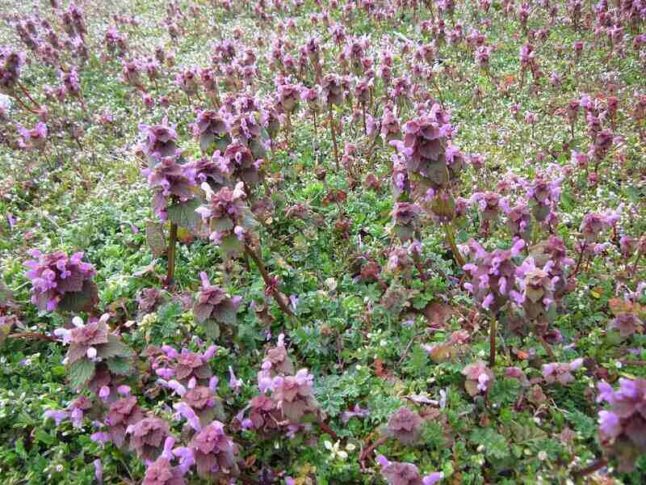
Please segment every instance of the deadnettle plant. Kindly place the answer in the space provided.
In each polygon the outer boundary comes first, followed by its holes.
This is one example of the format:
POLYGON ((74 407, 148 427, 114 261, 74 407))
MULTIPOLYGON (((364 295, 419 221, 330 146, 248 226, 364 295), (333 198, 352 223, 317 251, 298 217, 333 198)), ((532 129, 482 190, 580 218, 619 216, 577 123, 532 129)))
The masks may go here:
POLYGON ((389 485, 434 485, 443 479, 443 473, 439 472, 434 472, 422 477, 417 466, 411 463, 399 462, 392 462, 382 455, 379 455, 376 460, 381 467, 381 471, 382 475, 389 485))
POLYGON ((428 114, 407 122, 403 127, 404 137, 403 143, 393 142, 400 152, 404 154, 409 174, 414 175, 425 187, 435 189, 446 188, 457 175, 463 166, 464 159, 461 153, 450 141, 450 137, 453 132, 453 128, 449 122, 449 115, 437 104, 433 104, 428 114))
POLYGON ((610 328, 619 332, 620 336, 626 338, 634 334, 643 332, 644 326, 642 320, 634 313, 625 312, 627 313, 618 313, 615 318, 611 321, 610 328))
POLYGON ((153 210, 160 220, 165 221, 168 217, 168 207, 175 203, 181 203, 189 201, 195 196, 194 189, 196 185, 194 169, 191 164, 181 164, 174 158, 170 157, 161 159, 150 168, 144 169, 142 172, 147 178, 149 185, 154 190, 153 203, 153 210))
POLYGON ((283 416, 291 423, 296 424, 300 423, 303 419, 309 416, 317 416, 319 412, 318 405, 313 394, 313 377, 306 369, 302 369, 292 376, 278 376, 274 378, 272 384, 273 396, 283 416))
POLYGON ((486 395, 493 383, 494 375, 491 369, 482 361, 477 361, 467 366, 462 370, 462 374, 466 376, 465 388, 469 395, 473 397, 480 395, 486 395))
POLYGON ((572 373, 583 366, 583 358, 579 358, 567 363, 550 363, 542 365, 542 372, 545 382, 549 384, 557 382, 564 385, 568 384, 574 381, 575 379, 572 373))
POLYGON ((468 281, 463 285, 480 303, 482 307, 496 313, 505 305, 515 284, 516 267, 513 258, 519 255, 525 244, 523 240, 519 240, 508 250, 496 249, 488 253, 477 241, 470 240, 467 249, 473 262, 466 264, 463 268, 468 277, 468 281))
POLYGON ((417 413, 405 407, 401 407, 396 412, 392 414, 388 422, 385 432, 387 436, 394 438, 406 445, 410 445, 416 443, 420 437, 423 420, 417 413))
POLYGON ((403 242, 413 239, 415 232, 419 227, 419 218, 421 209, 417 204, 404 202, 396 202, 391 213, 393 224, 393 229, 398 238, 403 242))
POLYGON ((246 197, 242 182, 239 182, 233 190, 228 187, 222 187, 215 193, 207 183, 201 184, 206 196, 206 203, 196 210, 208 226, 211 233, 209 238, 221 248, 226 257, 234 257, 243 252, 246 239, 254 225, 253 217, 245 201, 246 197))
POLYGON ((155 416, 149 416, 140 420, 134 424, 128 426, 126 432, 129 436, 131 449, 143 460, 153 460, 159 456, 162 451, 166 438, 170 436, 170 425, 164 420, 155 416))
MULTIPOLYGON (((530 256, 519 266, 516 272, 518 291, 512 290, 511 296, 516 304, 522 306, 526 317, 530 320, 542 323, 546 323, 548 318, 548 314, 554 307, 555 296, 554 293, 554 284, 560 280, 558 276, 551 277, 548 271, 535 265, 534 259, 530 256)), ((545 263, 549 270, 550 263, 545 263)))
POLYGON ((176 158, 179 154, 179 150, 177 146, 177 134, 174 126, 169 126, 166 118, 161 124, 151 126, 142 124, 139 128, 145 138, 142 145, 142 149, 145 155, 149 158, 149 162, 154 165, 162 159, 171 158, 176 158))
POLYGON ((107 415, 105 421, 111 441, 118 447, 122 447, 126 440, 126 432, 129 426, 134 425, 144 418, 144 414, 138 404, 135 396, 125 396, 111 404, 107 415))
POLYGON ((602 402, 607 402, 610 406, 608 410, 600 410, 599 415, 599 435, 601 443, 608 455, 617 459, 620 471, 632 471, 636 460, 646 452, 646 379, 635 379, 619 378, 619 387, 616 391, 607 383, 602 381, 598 385, 599 395, 597 401, 602 402))
POLYGON ((11 49, 10 47, 5 46, 0 51, 0 90, 5 93, 11 95, 19 81, 21 70, 25 60, 24 54, 11 49))
POLYGON ((194 459, 192 451, 188 448, 180 447, 173 449, 175 442, 174 437, 168 437, 165 441, 163 450, 159 458, 147 466, 145 476, 142 483, 144 485, 185 485, 186 482, 184 478, 186 474, 194 464, 194 459), (179 464, 173 465, 172 461, 178 457, 179 464))
POLYGON ((240 142, 236 141, 228 145, 222 156, 223 160, 222 165, 228 167, 228 171, 234 179, 241 180, 247 187, 252 187, 258 184, 263 179, 262 168, 263 160, 255 157, 253 151, 246 145, 240 142))
POLYGON ((237 452, 236 446, 231 438, 225 433, 223 424, 218 421, 214 421, 198 432, 190 441, 189 447, 193 453, 198 474, 202 477, 217 480, 221 479, 228 480, 239 475, 239 470, 236 461, 235 455, 237 452))
POLYGON ((229 134, 229 127, 224 117, 214 110, 203 110, 198 112, 196 121, 193 125, 193 134, 198 139, 202 152, 206 152, 213 146, 220 150, 224 150, 231 141, 229 134))
POLYGON ((205 326, 208 332, 213 332, 213 325, 217 326, 219 324, 232 325, 236 323, 236 313, 241 301, 241 297, 237 296, 232 297, 221 288, 210 284, 207 274, 203 271, 200 275, 202 284, 195 303, 192 310, 197 321, 205 326))
MULTIPOLYGON (((78 388, 86 384, 92 379, 96 379, 98 375, 98 364, 102 363, 119 374, 127 374, 130 370, 129 360, 132 355, 131 349, 123 343, 118 335, 110 332, 107 323, 110 315, 106 313, 99 320, 94 319, 85 324, 81 318, 75 316, 72 320, 74 329, 60 328, 55 330, 54 334, 61 339, 64 344, 70 345, 64 362, 70 367, 70 380, 73 387, 78 388)), ((110 395, 110 387, 101 385, 98 390, 100 395, 110 395)))
POLYGON ((98 292, 95 284, 92 279, 96 272, 93 265, 82 261, 84 253, 80 251, 69 256, 62 251, 46 254, 38 250, 31 250, 30 255, 35 259, 27 261, 25 265, 29 270, 25 275, 31 280, 32 288, 32 303, 43 311, 80 311, 92 309, 98 300, 98 292))

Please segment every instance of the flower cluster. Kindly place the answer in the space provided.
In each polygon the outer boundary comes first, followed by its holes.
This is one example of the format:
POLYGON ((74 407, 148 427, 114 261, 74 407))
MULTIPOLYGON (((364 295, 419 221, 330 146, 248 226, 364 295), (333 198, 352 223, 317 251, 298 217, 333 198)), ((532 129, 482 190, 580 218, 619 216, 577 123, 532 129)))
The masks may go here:
POLYGON ((241 297, 236 296, 232 297, 225 292, 222 288, 210 284, 207 274, 201 271, 200 276, 202 284, 195 303, 193 310, 196 320, 201 323, 208 319, 212 319, 219 323, 230 324, 234 324, 236 320, 236 313, 241 301, 241 297))
POLYGON ((396 412, 391 415, 387 425, 386 434, 391 437, 395 438, 403 444, 412 444, 418 441, 420 437, 423 420, 418 414, 405 407, 401 407, 396 412))
POLYGON ((463 266, 464 270, 469 277, 469 281, 463 285, 481 303, 482 307, 495 313, 506 303, 515 284, 516 268, 513 258, 519 254, 525 244, 523 240, 519 240, 508 250, 496 249, 488 253, 477 241, 471 240, 468 245, 468 252, 472 255, 473 261, 463 266))
POLYGON ((77 252, 68 257, 63 251, 46 254, 38 250, 31 250, 30 255, 35 259, 27 261, 24 265, 30 270, 25 273, 32 283, 32 303, 44 311, 55 311, 61 304, 70 303, 64 300, 76 297, 86 297, 85 306, 93 305, 96 298, 96 289, 92 280, 96 272, 94 266, 82 261, 84 252, 77 252))
POLYGON ((0 91, 11 94, 19 80, 22 66, 23 66, 25 59, 24 54, 13 50, 8 47, 3 47, 0 51, 0 91))
POLYGON ((159 456, 162 451, 166 438, 170 436, 170 425, 164 420, 155 416, 148 416, 127 427, 126 432, 129 436, 130 448, 142 459, 149 460, 153 460, 159 456))
POLYGON ((188 383, 193 378, 198 381, 210 380, 212 373, 209 363, 217 350, 217 346, 210 346, 205 352, 201 353, 193 352, 185 348, 179 352, 174 348, 168 345, 163 345, 161 349, 154 347, 149 347, 145 353, 152 359, 152 368, 156 375, 166 380, 175 379, 179 381, 188 383))
POLYGON ((158 217, 163 221, 167 219, 168 215, 167 210, 170 204, 180 202, 185 202, 194 198, 195 177, 195 173, 191 164, 181 164, 174 158, 164 158, 150 168, 144 169, 142 172, 147 178, 149 185, 154 190, 153 203, 153 210, 158 217))
POLYGON ((481 361, 477 361, 467 366, 462 370, 462 374, 466 376, 465 387, 470 396, 475 397, 475 396, 487 393, 493 383, 494 377, 492 370, 487 367, 485 363, 481 361))
POLYGON ((424 184, 435 190, 446 187, 458 174, 464 163, 464 158, 461 152, 451 143, 450 138, 453 132, 453 128, 449 121, 449 116, 438 104, 434 104, 427 115, 408 121, 403 128, 404 138, 403 142, 391 141, 405 156, 407 168, 410 174, 417 176, 424 184))
POLYGON ((168 125, 168 122, 165 118, 161 124, 151 126, 143 124, 139 127, 142 134, 146 137, 142 145, 142 150, 152 164, 157 163, 159 160, 167 158, 176 158, 179 154, 179 150, 177 146, 177 134, 175 127, 168 125))
POLYGON ((242 252, 245 239, 253 225, 253 218, 245 202, 246 196, 243 187, 243 183, 239 182, 233 190, 226 186, 221 188, 218 192, 214 192, 208 184, 203 183, 202 187, 206 196, 206 203, 196 210, 209 226, 211 232, 210 239, 221 247, 227 256, 234 256, 242 252))
POLYGON ((394 230, 397 236, 402 242, 407 241, 413 238, 415 233, 419 226, 419 217, 421 210, 417 204, 405 202, 397 202, 394 207, 391 213, 393 221, 394 230))
POLYGON ((376 459, 380 466, 382 475, 389 485, 434 485, 443 479, 444 475, 440 472, 434 472, 422 477, 419 470, 416 465, 410 463, 400 462, 392 462, 382 455, 379 455, 376 459))
POLYGON ((193 454, 197 471, 200 477, 207 478, 214 480, 225 479, 229 479, 238 475, 239 471, 235 458, 236 450, 236 446, 229 436, 227 436, 224 430, 224 425, 218 421, 214 421, 199 431, 190 441, 189 446, 193 454))
POLYGON ((229 128, 225 119, 217 112, 213 110, 203 110, 198 112, 196 121, 193 126, 193 131, 194 135, 198 140, 202 151, 206 152, 214 143, 218 148, 223 149, 228 145, 231 140, 228 134, 229 128))
POLYGON ((606 401, 610 405, 610 409, 599 411, 599 435, 602 444, 609 454, 617 458, 621 472, 633 470, 635 460, 646 452, 646 379, 633 379, 620 378, 619 387, 616 391, 605 381, 598 384, 599 395, 598 402, 606 401))
POLYGON ((558 382, 564 385, 571 383, 575 380, 573 374, 571 373, 583 366, 583 359, 579 358, 567 363, 550 363, 542 365, 542 372, 544 380, 547 384, 558 382))

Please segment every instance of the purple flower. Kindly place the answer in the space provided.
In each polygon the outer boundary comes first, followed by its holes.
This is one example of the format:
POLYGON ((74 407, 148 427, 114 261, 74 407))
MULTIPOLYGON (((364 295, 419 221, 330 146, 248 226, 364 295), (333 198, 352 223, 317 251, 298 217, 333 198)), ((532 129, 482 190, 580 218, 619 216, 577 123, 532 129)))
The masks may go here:
POLYGON ((304 416, 318 413, 318 404, 313 395, 313 376, 308 373, 307 369, 301 369, 293 376, 278 376, 274 378, 272 383, 273 395, 283 416, 293 424, 298 424, 304 416))
POLYGON ((598 400, 609 402, 610 410, 600 410, 599 415, 599 434, 601 443, 610 456, 616 457, 619 463, 619 470, 623 472, 631 471, 637 458, 646 452, 646 380, 619 378, 619 389, 613 390, 611 386, 603 381, 598 384, 599 394, 598 400))
POLYGON ((124 445, 126 437, 126 432, 128 427, 135 424, 145 417, 140 407, 138 406, 136 397, 130 396, 119 399, 111 404, 107 415, 105 421, 108 427, 108 432, 111 440, 119 447, 124 445))
POLYGON ((236 323, 236 313, 241 301, 241 297, 232 297, 221 288, 210 284, 207 274, 201 271, 200 276, 202 283, 201 289, 198 293, 196 302, 193 308, 194 315, 198 322, 203 322, 208 319, 212 319, 217 322, 231 325, 236 323))
POLYGON ((0 51, 0 91, 10 94, 13 90, 18 82, 22 67, 25 61, 25 54, 13 50, 9 47, 3 47, 0 51))
POLYGON ((224 425, 218 421, 214 421, 203 429, 192 438, 189 446, 194 455, 197 471, 200 477, 213 479, 224 478, 229 479, 238 475, 239 472, 235 457, 236 451, 236 447, 233 441, 224 433, 224 425))
POLYGON ((423 477, 421 475, 418 468, 414 464, 401 462, 392 462, 387 459, 383 455, 379 455, 375 460, 380 464, 382 475, 389 485, 433 485, 440 481, 443 477, 443 473, 439 472, 433 472, 423 477))
POLYGON ((465 388, 472 397, 482 394, 486 394, 490 388, 493 382, 494 376, 493 372, 487 367, 485 363, 481 361, 478 361, 467 366, 462 370, 462 374, 466 376, 465 388))
POLYGON ((163 444, 165 440, 170 434, 170 428, 167 422, 155 416, 151 416, 140 420, 134 424, 129 425, 126 432, 130 437, 130 446, 141 459, 151 460, 155 458, 161 453, 163 444))
POLYGON ((558 382, 564 385, 568 384, 574 381, 574 377, 571 373, 583 365, 583 359, 579 358, 569 363, 555 363, 543 364, 542 369, 543 377, 546 383, 551 383, 558 382))
POLYGON ((611 323, 611 328, 619 331, 620 335, 625 338, 637 333, 641 333, 643 330, 643 323, 637 315, 633 313, 619 313, 611 323))
POLYGON ((204 152, 214 143, 223 142, 227 145, 230 141, 228 134, 229 128, 225 119, 217 112, 213 110, 204 110, 198 112, 196 121, 193 126, 193 133, 199 141, 201 150, 204 152))
POLYGON ((92 284, 91 279, 97 273, 91 264, 82 262, 84 252, 77 252, 68 257, 64 252, 58 252, 44 254, 37 250, 31 250, 30 255, 36 259, 27 261, 24 265, 30 270, 25 273, 32 283, 32 302, 42 311, 54 311, 67 294, 84 292, 92 284))
POLYGON ((349 410, 343 412, 341 416, 341 421, 345 424, 354 417, 360 418, 364 418, 370 416, 370 410, 362 408, 359 404, 355 404, 353 408, 349 410))
POLYGON ((396 202, 391 215, 393 220, 394 230, 401 241, 406 241, 412 239, 419 224, 419 216, 421 212, 421 208, 417 204, 404 202, 396 202))
POLYGON ((194 167, 189 164, 179 164, 175 158, 163 158, 151 167, 143 170, 142 172, 147 178, 150 187, 154 189, 153 204, 153 209, 156 215, 163 221, 167 219, 167 210, 169 203, 176 202, 186 202, 194 197, 194 188, 196 185, 194 167))
POLYGON ((169 125, 167 119, 164 119, 162 124, 150 126, 148 125, 140 125, 140 132, 144 133, 145 139, 142 148, 144 153, 150 158, 153 163, 157 162, 161 159, 170 158, 175 158, 179 153, 176 143, 177 139, 177 134, 174 127, 169 125))
POLYGON ((392 414, 388 422, 386 431, 388 435, 395 438, 403 444, 409 445, 414 443, 419 440, 423 420, 418 414, 405 407, 401 407, 396 412, 392 414))

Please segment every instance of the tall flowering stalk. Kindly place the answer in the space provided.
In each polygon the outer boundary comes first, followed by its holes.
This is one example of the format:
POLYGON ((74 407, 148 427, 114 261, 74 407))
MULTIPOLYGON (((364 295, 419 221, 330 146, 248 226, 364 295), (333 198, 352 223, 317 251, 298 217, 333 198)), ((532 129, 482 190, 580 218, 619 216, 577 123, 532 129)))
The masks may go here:
MULTIPOLYGON (((148 182, 155 192, 153 198, 153 210, 161 221, 167 221, 169 205, 182 204, 194 198, 194 188, 196 184, 196 167, 192 164, 179 162, 180 151, 177 145, 177 134, 174 127, 169 125, 167 119, 163 119, 162 124, 150 126, 146 125, 140 125, 140 131, 145 137, 140 149, 148 159, 148 167, 141 172, 147 177, 148 182)), ((168 287, 173 284, 176 262, 176 253, 178 226, 176 220, 171 220, 167 250, 167 273, 165 283, 168 287)), ((212 132, 215 128, 207 122, 207 127, 202 126, 206 132, 210 126, 212 132)), ((198 121, 198 132, 200 126, 198 121)))
POLYGON ((222 187, 218 192, 214 192, 208 183, 203 183, 201 188, 205 191, 206 203, 196 210, 202 217, 211 232, 210 240, 220 247, 225 258, 233 258, 244 254, 254 262, 260 272, 266 287, 266 293, 272 295, 282 311, 291 317, 293 313, 289 306, 287 297, 279 290, 278 279, 269 275, 259 251, 254 248, 253 240, 256 239, 253 230, 256 223, 251 212, 246 203, 246 195, 243 182, 239 182, 232 191, 229 187, 222 187))
POLYGON ((469 280, 463 285, 485 309, 491 311, 495 317, 491 320, 489 332, 490 342, 489 367, 494 367, 496 354, 496 325, 498 313, 512 296, 516 295, 515 286, 517 268, 512 259, 519 255, 526 243, 521 238, 508 250, 496 249, 488 253, 477 241, 471 240, 467 246, 468 253, 471 257, 471 262, 462 266, 469 280))
POLYGON ((458 265, 463 266, 465 262, 457 247, 454 230, 452 222, 455 216, 455 201, 451 195, 450 190, 464 164, 464 157, 460 150, 452 144, 451 138, 453 131, 449 116, 438 104, 433 104, 427 114, 409 121, 403 127, 404 138, 402 142, 396 140, 391 142, 404 157, 410 179, 414 182, 417 193, 430 207, 430 211, 444 227, 446 240, 458 265))

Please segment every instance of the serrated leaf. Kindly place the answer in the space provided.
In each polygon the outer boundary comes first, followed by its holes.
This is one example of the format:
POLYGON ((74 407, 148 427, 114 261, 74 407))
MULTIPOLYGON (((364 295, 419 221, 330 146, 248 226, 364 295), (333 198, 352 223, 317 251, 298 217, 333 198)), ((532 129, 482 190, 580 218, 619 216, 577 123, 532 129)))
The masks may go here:
POLYGON ((208 337, 213 340, 217 340, 220 335, 220 330, 219 325, 215 320, 209 319, 201 323, 202 327, 203 326, 208 337))
POLYGON ((74 312, 75 313, 83 311, 90 311, 95 307, 99 300, 98 295, 98 289, 95 283, 90 280, 86 280, 83 284, 82 291, 76 292, 66 293, 61 300, 57 308, 58 311, 74 312))
POLYGON ((115 335, 109 335, 107 344, 97 346, 97 350, 98 356, 104 359, 108 359, 114 357, 130 357, 133 353, 131 349, 125 344, 115 335))
POLYGON ((192 233, 198 235, 204 232, 202 228, 202 220, 199 214, 195 211, 200 205, 200 201, 196 198, 187 201, 174 204, 169 206, 167 209, 168 220, 188 230, 192 233))
POLYGON ((484 447, 484 451, 487 457, 500 460, 510 456, 510 451, 505 437, 491 429, 485 429, 477 429, 472 432, 470 436, 470 440, 475 443, 484 447))
POLYGON ((116 357, 105 360, 109 370, 113 373, 119 375, 125 375, 129 374, 132 370, 132 364, 129 358, 121 357, 116 357))
POLYGON ((79 388, 86 384, 93 376, 95 371, 95 363, 88 359, 83 359, 76 362, 70 366, 68 375, 70 383, 73 388, 79 388))
POLYGON ((146 241, 154 257, 158 257, 163 256, 166 252, 166 239, 162 224, 152 221, 148 221, 146 224, 146 241))
POLYGON ((219 244, 219 247, 222 252, 225 259, 232 258, 236 257, 243 252, 243 245, 241 241, 234 235, 230 235, 223 238, 222 239, 219 244))

